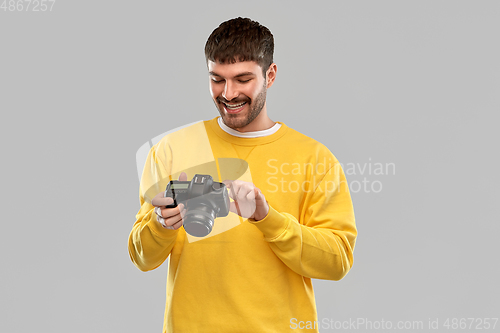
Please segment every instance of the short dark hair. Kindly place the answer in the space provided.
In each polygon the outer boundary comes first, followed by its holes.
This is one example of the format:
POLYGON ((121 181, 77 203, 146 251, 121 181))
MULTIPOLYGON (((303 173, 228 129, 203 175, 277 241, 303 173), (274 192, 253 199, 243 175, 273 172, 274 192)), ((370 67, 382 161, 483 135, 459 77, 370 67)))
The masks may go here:
POLYGON ((259 23, 248 18, 243 18, 239 17, 221 23, 211 34, 208 39, 205 46, 205 55, 206 61, 218 62, 222 64, 227 63, 235 63, 239 61, 255 61, 262 67, 263 75, 266 78, 266 71, 273 62, 274 42, 273 36, 269 29, 259 23))

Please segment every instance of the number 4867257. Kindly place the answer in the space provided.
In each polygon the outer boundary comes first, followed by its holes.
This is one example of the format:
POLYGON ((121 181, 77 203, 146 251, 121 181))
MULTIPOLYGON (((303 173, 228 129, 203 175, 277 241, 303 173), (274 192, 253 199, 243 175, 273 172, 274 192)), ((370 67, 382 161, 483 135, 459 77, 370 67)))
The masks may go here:
POLYGON ((43 12, 48 11, 52 11, 53 7, 55 3, 55 0, 3 0, 2 4, 0 5, 0 9, 6 11, 12 11, 10 12, 16 11, 20 12, 21 11, 30 11, 34 12, 43 11, 43 12))

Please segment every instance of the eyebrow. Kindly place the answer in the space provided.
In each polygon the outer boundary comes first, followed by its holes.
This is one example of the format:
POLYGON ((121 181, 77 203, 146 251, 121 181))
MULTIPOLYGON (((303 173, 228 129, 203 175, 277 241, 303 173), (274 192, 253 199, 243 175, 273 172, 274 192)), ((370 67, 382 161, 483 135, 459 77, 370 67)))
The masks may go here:
MULTIPOLYGON (((246 76, 250 75, 255 76, 255 74, 251 72, 244 72, 240 73, 236 75, 235 74, 235 78, 241 77, 242 76, 246 76)), ((221 77, 222 77, 222 76, 212 71, 210 71, 209 74, 210 75, 221 77)))

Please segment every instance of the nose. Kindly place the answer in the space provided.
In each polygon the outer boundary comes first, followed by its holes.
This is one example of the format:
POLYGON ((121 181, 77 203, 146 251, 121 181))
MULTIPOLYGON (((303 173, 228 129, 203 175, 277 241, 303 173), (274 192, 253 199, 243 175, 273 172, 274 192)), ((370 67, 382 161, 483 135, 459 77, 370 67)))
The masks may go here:
POLYGON ((237 91, 237 87, 231 82, 228 80, 226 80, 225 86, 222 95, 227 101, 230 101, 235 98, 239 95, 239 92, 237 91))

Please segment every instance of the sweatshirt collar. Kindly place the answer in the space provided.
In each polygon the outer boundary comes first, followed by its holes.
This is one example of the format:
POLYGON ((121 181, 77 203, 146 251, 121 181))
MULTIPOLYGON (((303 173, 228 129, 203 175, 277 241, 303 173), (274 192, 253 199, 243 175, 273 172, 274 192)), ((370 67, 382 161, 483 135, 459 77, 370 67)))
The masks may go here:
POLYGON ((219 116, 207 121, 208 126, 214 133, 222 139, 233 144, 241 145, 246 146, 250 146, 266 144, 277 140, 283 136, 287 132, 288 128, 284 123, 278 122, 270 129, 262 131, 250 132, 251 133, 259 133, 264 132, 268 134, 268 135, 256 137, 243 137, 237 136, 230 134, 223 130, 219 124, 218 120, 219 116), (274 131, 274 127, 278 127, 277 130, 274 131), (273 130, 267 133, 269 130, 273 130))

